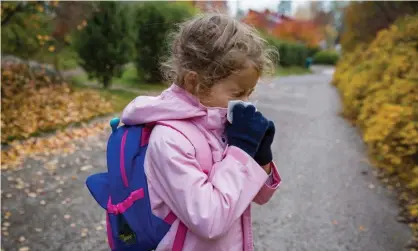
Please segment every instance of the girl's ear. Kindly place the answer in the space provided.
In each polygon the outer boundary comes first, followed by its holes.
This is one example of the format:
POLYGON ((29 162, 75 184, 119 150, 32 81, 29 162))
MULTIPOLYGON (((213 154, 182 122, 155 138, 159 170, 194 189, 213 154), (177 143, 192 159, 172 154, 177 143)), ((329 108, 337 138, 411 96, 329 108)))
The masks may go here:
POLYGON ((190 93, 194 95, 197 95, 199 90, 198 82, 198 78, 197 73, 193 71, 190 71, 186 73, 184 77, 184 89, 190 93))

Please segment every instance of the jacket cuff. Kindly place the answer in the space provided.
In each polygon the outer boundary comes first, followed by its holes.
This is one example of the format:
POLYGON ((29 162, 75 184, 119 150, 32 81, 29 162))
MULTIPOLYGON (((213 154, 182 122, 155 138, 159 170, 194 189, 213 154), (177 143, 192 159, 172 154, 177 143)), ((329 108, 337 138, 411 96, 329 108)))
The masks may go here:
POLYGON ((270 162, 271 169, 271 173, 270 173, 268 178, 265 184, 269 189, 277 189, 281 182, 281 178, 276 166, 274 162, 270 162))

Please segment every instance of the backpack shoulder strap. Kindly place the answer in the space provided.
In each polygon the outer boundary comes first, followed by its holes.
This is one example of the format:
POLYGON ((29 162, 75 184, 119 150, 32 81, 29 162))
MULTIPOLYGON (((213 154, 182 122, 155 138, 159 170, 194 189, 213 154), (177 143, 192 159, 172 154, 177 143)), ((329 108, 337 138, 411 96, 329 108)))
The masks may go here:
POLYGON ((212 153, 208 141, 197 126, 190 121, 182 120, 170 120, 164 121, 157 122, 157 124, 167 126, 172 128, 179 132, 187 138, 191 143, 195 149, 196 154, 196 158, 205 173, 211 169, 212 163, 212 153))

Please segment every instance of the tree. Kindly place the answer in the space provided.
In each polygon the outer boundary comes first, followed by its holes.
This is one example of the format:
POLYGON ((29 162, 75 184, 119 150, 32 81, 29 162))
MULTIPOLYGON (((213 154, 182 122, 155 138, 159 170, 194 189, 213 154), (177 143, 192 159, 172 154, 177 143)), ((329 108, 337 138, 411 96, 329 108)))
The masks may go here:
POLYGON ((44 2, 40 1, 32 2, 23 2, 2 2, 1 7, 1 16, 2 20, 1 25, 1 41, 2 53, 12 54, 26 59, 30 58, 40 52, 43 48, 47 48, 53 44, 49 36, 51 28, 51 14, 45 12, 46 7, 50 9, 54 8, 54 2, 44 2))
POLYGON ((54 10, 53 29, 51 33, 51 36, 55 41, 54 67, 59 71, 59 63, 61 58, 59 54, 63 49, 69 47, 71 44, 71 39, 70 34, 75 30, 84 28, 87 24, 86 19, 88 19, 96 8, 94 2, 80 1, 63 1, 58 4, 54 10))
POLYGON ((134 51, 133 46, 133 42, 132 29, 129 20, 129 11, 123 3, 111 1, 107 2, 98 2, 98 11, 94 12, 91 18, 85 23, 85 27, 75 34, 74 43, 74 47, 81 60, 81 65, 86 71, 90 78, 97 78, 103 85, 106 89, 110 86, 112 77, 121 75, 123 66, 130 60, 134 51))
POLYGON ((288 20, 281 23, 281 24, 273 28, 272 35, 283 40, 291 41, 305 44, 310 47, 314 47, 318 46, 319 42, 321 41, 322 37, 321 33, 316 24, 310 21, 298 20, 288 20))
POLYGON ((137 53, 135 58, 135 62, 138 74, 142 77, 144 81, 151 83, 156 83, 161 81, 162 77, 160 69, 160 62, 167 53, 166 37, 169 31, 173 30, 176 24, 181 22, 194 14, 194 9, 187 4, 180 3, 160 2, 144 2, 137 5, 135 12, 136 44, 137 53))
MULTIPOLYGON (((69 48, 70 42, 70 33, 77 28, 83 27, 86 19, 93 10, 93 2, 73 1, 65 1, 61 2, 55 1, 22 1, 18 2, 2 2, 1 8, 2 18, 2 53, 15 55, 25 59, 34 59, 42 62, 46 59, 53 59, 54 68, 59 71, 59 62, 62 55, 59 53, 65 48, 69 48)), ((47 60, 50 64, 52 60, 47 60)))

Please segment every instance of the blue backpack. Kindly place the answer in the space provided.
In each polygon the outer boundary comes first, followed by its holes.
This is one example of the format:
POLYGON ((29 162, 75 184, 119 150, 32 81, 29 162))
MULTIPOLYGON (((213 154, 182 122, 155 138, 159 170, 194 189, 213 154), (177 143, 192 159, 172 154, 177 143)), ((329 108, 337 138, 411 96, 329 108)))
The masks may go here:
MULTIPOLYGON (((144 169, 144 161, 149 139, 153 126, 159 124, 171 127, 186 136, 195 148, 200 148, 196 157, 199 163, 207 162, 209 147, 208 142, 193 123, 185 121, 172 121, 158 122, 153 124, 129 126, 125 125, 118 127, 120 121, 117 117, 110 121, 112 130, 107 147, 107 173, 100 173, 89 176, 86 181, 86 185, 94 198, 107 213, 107 233, 109 245, 112 251, 148 251, 156 249, 159 243, 169 230, 172 223, 178 218, 171 212, 164 220, 152 214, 146 176, 144 169), (187 131, 188 137, 183 133, 187 131)), ((174 241, 172 250, 178 251, 182 250, 187 231, 186 226, 180 221, 174 241)))

